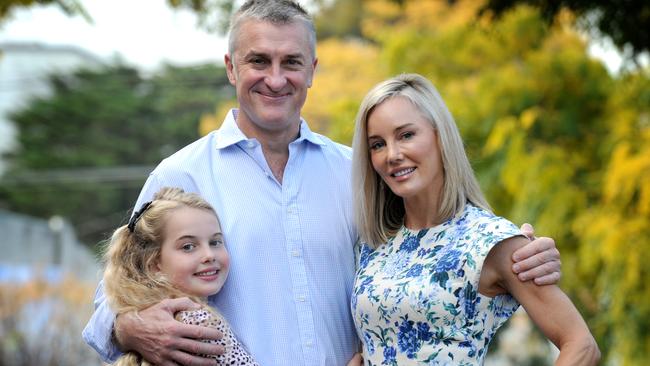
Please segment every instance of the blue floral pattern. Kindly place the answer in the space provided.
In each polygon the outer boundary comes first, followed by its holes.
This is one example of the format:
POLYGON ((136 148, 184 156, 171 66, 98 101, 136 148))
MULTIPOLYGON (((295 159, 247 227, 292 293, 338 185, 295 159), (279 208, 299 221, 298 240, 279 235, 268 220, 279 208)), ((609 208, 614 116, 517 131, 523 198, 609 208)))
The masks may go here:
POLYGON ((493 246, 510 237, 522 234, 513 223, 467 203, 464 211, 442 224, 432 228, 415 231, 402 227, 390 241, 374 250, 364 244, 360 244, 357 270, 351 305, 356 328, 363 345, 364 362, 367 366, 416 364, 433 365, 482 365, 490 341, 499 327, 512 315, 519 305, 511 295, 501 295, 491 298, 478 293, 479 279, 484 260, 493 246))

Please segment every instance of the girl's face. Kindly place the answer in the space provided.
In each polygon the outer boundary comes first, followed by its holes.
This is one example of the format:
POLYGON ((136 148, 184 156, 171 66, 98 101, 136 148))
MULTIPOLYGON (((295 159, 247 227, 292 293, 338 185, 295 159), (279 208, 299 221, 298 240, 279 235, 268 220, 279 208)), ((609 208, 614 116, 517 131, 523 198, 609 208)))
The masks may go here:
POLYGON ((187 207, 182 207, 171 211, 168 215, 163 233, 164 240, 162 244, 160 259, 157 265, 159 271, 166 275, 176 287, 187 294, 204 298, 217 292, 221 289, 227 278, 229 267, 229 257, 225 247, 222 232, 216 216, 211 211, 187 207))
POLYGON ((434 199, 440 194, 444 181, 444 170, 436 131, 433 126, 408 99, 401 97, 393 97, 377 105, 368 117, 367 126, 368 144, 371 163, 375 171, 394 193, 405 200, 413 198, 434 199))

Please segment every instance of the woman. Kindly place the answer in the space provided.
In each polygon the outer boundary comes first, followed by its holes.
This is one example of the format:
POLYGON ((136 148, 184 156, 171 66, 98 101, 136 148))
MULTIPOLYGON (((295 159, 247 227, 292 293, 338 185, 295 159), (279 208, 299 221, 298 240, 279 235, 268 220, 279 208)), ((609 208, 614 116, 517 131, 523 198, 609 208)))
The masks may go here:
POLYGON ((521 304, 546 336, 560 349, 557 365, 594 365, 599 359, 598 348, 584 321, 567 296, 556 286, 537 286, 529 282, 521 282, 510 269, 512 252, 529 242, 513 223, 492 214, 476 180, 464 150, 461 138, 452 116, 435 88, 427 79, 415 74, 404 74, 380 83, 364 99, 357 116, 353 150, 353 177, 355 193, 355 216, 362 240, 352 301, 353 318, 363 346, 363 361, 368 365, 432 364, 474 365, 483 363, 489 342, 497 330, 521 304))

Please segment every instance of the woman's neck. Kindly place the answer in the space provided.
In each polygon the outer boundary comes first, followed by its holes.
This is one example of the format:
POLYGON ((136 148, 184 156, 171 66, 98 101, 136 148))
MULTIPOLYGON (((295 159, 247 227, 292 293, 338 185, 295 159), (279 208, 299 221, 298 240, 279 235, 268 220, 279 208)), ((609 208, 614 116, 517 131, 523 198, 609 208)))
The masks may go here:
POLYGON ((405 214, 404 219, 404 225, 411 230, 419 230, 436 226, 443 222, 445 218, 441 217, 440 212, 441 194, 432 194, 430 195, 425 195, 404 199, 405 214))

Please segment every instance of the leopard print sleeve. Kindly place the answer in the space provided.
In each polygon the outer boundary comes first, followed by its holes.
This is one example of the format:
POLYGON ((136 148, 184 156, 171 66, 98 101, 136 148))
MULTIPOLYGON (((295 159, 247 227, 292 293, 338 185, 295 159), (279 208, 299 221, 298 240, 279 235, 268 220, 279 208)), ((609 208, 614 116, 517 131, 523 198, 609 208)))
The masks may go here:
POLYGON ((242 345, 236 338, 230 327, 221 314, 204 308, 198 310, 184 311, 177 312, 175 316, 177 320, 187 324, 206 326, 218 329, 223 335, 222 339, 216 340, 203 340, 203 342, 222 345, 226 352, 222 355, 211 356, 203 355, 202 356, 216 359, 220 365, 253 366, 260 366, 245 349, 242 345))

